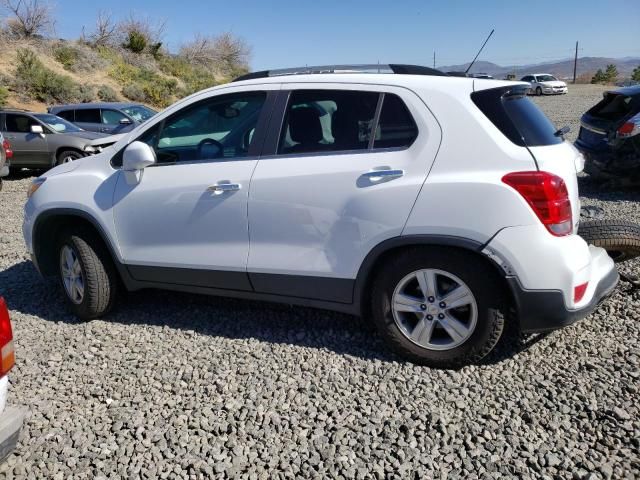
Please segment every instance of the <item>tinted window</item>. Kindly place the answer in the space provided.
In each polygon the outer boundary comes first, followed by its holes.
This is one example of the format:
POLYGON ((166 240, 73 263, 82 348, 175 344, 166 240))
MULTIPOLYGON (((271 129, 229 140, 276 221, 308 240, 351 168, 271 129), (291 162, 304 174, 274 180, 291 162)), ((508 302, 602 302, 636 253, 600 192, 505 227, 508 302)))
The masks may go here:
POLYGON ((102 111, 101 109, 102 121, 103 124, 116 125, 123 119, 128 118, 123 114, 115 110, 107 110, 103 109, 102 111))
POLYGON ((262 92, 245 92, 247 93, 220 96, 188 107, 166 120, 159 134, 157 126, 144 133, 140 140, 152 145, 156 152, 159 163, 167 163, 201 161, 217 159, 229 159, 247 156, 252 142, 260 113, 267 95, 262 92))
POLYGON ((39 123, 30 117, 23 115, 15 114, 11 114, 7 113, 6 116, 6 128, 8 132, 23 133, 31 133, 31 125, 40 125, 39 123))
POLYGON ((74 122, 74 110, 63 110, 55 114, 56 115, 67 120, 71 122, 74 122))
POLYGON ((100 109, 78 109, 75 113, 75 121, 85 123, 101 123, 100 109))
POLYGON ((520 85, 515 87, 504 87, 474 92, 471 96, 473 101, 478 107, 504 135, 517 145, 522 146, 542 146, 562 143, 562 137, 554 135, 557 130, 540 109, 530 100, 526 96, 527 86, 520 85))
POLYGON ((413 143, 417 136, 418 132, 417 127, 411 115, 403 101, 397 96, 393 94, 385 94, 379 120, 374 143, 374 148, 408 147, 413 143))
POLYGON ((355 150, 366 150, 369 144, 373 122, 379 97, 378 93, 370 92, 322 90, 302 90, 291 93, 278 150, 281 154, 355 150))

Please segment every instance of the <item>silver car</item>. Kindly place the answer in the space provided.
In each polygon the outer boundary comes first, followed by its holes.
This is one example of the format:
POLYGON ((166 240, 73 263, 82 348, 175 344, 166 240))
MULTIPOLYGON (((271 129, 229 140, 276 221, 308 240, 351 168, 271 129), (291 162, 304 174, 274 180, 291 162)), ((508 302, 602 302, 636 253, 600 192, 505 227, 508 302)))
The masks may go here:
POLYGON ((0 130, 12 146, 13 154, 11 161, 11 167, 40 168, 48 168, 80 158, 86 155, 84 147, 92 140, 105 136, 105 134, 85 131, 60 117, 45 113, 35 113, 19 110, 0 109, 0 130))

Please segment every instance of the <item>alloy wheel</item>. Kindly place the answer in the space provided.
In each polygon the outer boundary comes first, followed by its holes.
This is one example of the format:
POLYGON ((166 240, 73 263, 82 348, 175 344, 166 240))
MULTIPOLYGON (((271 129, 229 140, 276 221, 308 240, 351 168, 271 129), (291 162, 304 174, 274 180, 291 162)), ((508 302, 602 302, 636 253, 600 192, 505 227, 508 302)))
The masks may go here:
POLYGON ((446 271, 435 269, 422 269, 406 275, 395 288, 392 299, 392 313, 397 326, 405 337, 419 346, 431 350, 450 350, 462 344, 470 338, 476 327, 478 316, 477 302, 471 290, 460 278, 446 271))
POLYGON ((79 258, 74 249, 65 244, 60 251, 60 268, 63 286, 68 297, 74 304, 81 304, 84 297, 84 287, 85 283, 84 274, 79 258))

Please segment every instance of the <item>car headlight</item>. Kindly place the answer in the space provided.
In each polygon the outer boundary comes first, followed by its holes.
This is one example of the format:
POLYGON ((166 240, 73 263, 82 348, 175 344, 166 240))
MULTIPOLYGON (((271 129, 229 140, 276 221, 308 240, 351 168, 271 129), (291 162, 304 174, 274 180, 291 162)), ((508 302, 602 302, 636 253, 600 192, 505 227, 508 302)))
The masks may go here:
POLYGON ((35 179, 30 183, 30 184, 27 191, 27 198, 31 198, 31 197, 40 187, 46 180, 46 177, 39 177, 35 179))

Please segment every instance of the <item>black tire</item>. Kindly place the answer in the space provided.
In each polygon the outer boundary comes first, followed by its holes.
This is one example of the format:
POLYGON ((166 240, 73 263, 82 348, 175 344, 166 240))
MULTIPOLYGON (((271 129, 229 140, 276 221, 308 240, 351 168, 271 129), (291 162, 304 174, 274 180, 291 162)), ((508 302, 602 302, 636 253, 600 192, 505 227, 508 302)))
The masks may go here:
POLYGON ((388 345, 400 355, 415 363, 437 368, 456 368, 477 362, 491 352, 501 337, 505 326, 505 318, 508 307, 503 284, 495 271, 472 253, 439 247, 407 249, 386 262, 377 273, 372 285, 371 302, 371 313, 378 330, 388 345), (396 323, 391 307, 391 300, 395 288, 404 277, 412 272, 427 268, 437 269, 448 272, 458 277, 468 286, 476 300, 478 310, 477 324, 470 337, 462 344, 448 350, 433 350, 422 347, 408 339, 402 332, 396 323))
POLYGON ((627 261, 640 256, 640 225, 630 222, 618 220, 594 220, 580 223, 578 233, 587 243, 604 248, 616 263, 627 261))
POLYGON ((541 87, 537 87, 536 90, 536 95, 538 96, 542 96, 543 93, 541 87))
POLYGON ((58 267, 58 277, 62 291, 69 309, 78 317, 83 320, 90 320, 104 316, 112 309, 116 299, 118 288, 118 276, 110 256, 101 239, 93 232, 87 229, 65 231, 59 238, 56 250, 57 254, 56 259, 58 267), (62 250, 65 246, 71 248, 78 260, 81 268, 84 284, 84 294, 81 302, 77 303, 71 299, 64 285, 60 258, 62 250))
POLYGON ((64 150, 57 155, 56 161, 56 165, 60 165, 67 162, 76 160, 83 157, 84 155, 78 151, 72 150, 64 150))

